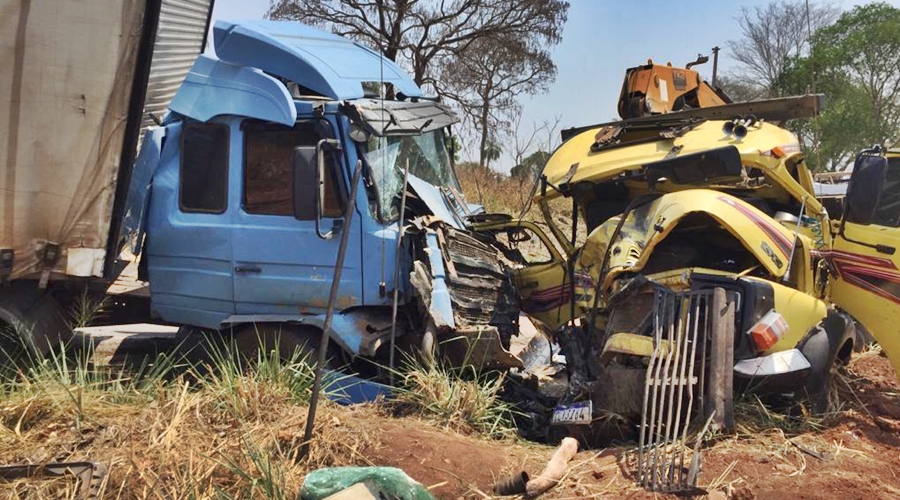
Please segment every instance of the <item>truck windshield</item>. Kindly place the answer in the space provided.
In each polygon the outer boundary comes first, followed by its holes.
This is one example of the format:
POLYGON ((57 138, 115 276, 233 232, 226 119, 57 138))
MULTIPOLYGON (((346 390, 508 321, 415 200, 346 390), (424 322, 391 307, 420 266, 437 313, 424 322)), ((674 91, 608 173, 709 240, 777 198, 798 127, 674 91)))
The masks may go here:
POLYGON ((395 220, 399 214, 399 197, 402 188, 404 168, 408 162, 410 174, 436 186, 449 186, 459 191, 459 185, 451 165, 449 156, 446 149, 442 130, 436 130, 416 136, 371 136, 367 145, 366 160, 371 168, 371 172, 377 192, 380 218, 386 221, 395 220))

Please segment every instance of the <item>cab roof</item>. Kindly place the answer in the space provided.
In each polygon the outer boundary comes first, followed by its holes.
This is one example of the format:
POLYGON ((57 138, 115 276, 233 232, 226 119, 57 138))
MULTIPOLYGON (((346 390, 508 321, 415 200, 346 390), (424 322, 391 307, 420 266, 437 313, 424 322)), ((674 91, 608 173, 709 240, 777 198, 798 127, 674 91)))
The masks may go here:
POLYGON ((327 98, 338 100, 363 98, 363 82, 381 82, 393 84, 397 91, 411 97, 421 96, 421 91, 412 79, 399 67, 368 47, 334 34, 295 22, 262 20, 233 22, 227 21, 217 21, 213 30, 215 52, 219 60, 237 65, 251 67, 291 81, 327 98))

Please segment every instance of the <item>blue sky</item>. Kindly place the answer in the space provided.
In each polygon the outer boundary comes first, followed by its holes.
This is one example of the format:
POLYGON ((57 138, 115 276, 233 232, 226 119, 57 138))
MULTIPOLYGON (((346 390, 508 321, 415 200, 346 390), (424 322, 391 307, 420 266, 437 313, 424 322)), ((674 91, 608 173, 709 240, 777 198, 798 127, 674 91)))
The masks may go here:
MULTIPOLYGON (((711 47, 720 45, 720 71, 735 67, 727 52, 726 41, 740 37, 737 18, 742 6, 766 5, 772 0, 681 0, 570 0, 571 5, 562 40, 551 52, 558 69, 557 78, 547 94, 522 99, 524 109, 520 130, 530 130, 532 124, 561 117, 560 127, 565 128, 610 120, 616 116, 616 103, 625 69, 642 63, 649 58, 679 66, 694 60, 699 52, 709 56, 711 47)), ((217 0, 212 19, 261 19, 269 7, 269 0, 217 0)), ((861 2, 845 0, 829 2, 837 7, 848 9, 861 2)), ((506 153, 497 169, 508 170, 512 159, 506 153)), ((697 68, 705 77, 710 78, 712 60, 707 64, 697 68)), ((891 5, 900 6, 900 0, 891 0, 891 5)))

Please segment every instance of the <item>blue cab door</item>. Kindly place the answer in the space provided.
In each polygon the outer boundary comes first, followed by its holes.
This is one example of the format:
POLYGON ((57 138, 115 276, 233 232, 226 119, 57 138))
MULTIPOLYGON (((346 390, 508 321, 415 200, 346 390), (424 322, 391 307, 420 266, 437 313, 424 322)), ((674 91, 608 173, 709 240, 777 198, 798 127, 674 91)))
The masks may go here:
MULTIPOLYGON (((292 160, 294 148, 301 146, 315 146, 321 138, 335 138, 335 126, 325 118, 302 118, 292 127, 246 119, 241 125, 241 144, 231 145, 243 149, 243 163, 232 166, 232 176, 240 181, 233 183, 232 196, 241 202, 233 217, 232 238, 235 313, 241 315, 280 314, 291 315, 324 312, 330 290, 341 232, 347 228, 335 229, 330 240, 317 236, 314 213, 293 214, 292 160)), ((348 169, 342 153, 327 154, 325 210, 320 223, 322 232, 328 232, 341 223, 348 190, 348 169)), ((360 237, 361 222, 357 218, 353 222, 336 306, 338 310, 362 303, 360 237)))
POLYGON ((234 119, 223 118, 208 122, 173 123, 167 127, 165 141, 153 179, 147 226, 146 258, 150 278, 151 306, 154 315, 165 321, 217 329, 223 320, 234 313, 232 282, 232 214, 235 201, 229 194, 229 171, 234 159, 230 154, 234 129, 230 124, 234 119))

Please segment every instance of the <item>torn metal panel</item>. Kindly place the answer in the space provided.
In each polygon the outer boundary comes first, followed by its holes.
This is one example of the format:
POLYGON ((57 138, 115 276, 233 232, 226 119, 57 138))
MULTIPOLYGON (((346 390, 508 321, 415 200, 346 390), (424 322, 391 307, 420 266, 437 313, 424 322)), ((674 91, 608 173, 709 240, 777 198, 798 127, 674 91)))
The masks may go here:
POLYGON ((521 361, 508 352, 511 336, 518 334, 519 307, 517 295, 508 271, 501 262, 499 250, 486 238, 474 233, 456 229, 435 218, 421 218, 412 222, 411 227, 418 229, 418 236, 413 232, 413 270, 410 275, 410 281, 427 317, 423 321, 433 323, 437 328, 442 345, 449 339, 468 338, 463 347, 447 347, 459 351, 456 361, 463 362, 468 357, 478 358, 476 365, 498 367, 521 366, 521 361))
POLYGON ((522 368, 524 363, 519 358, 510 353, 503 344, 499 333, 496 327, 489 326, 460 329, 444 335, 440 343, 440 353, 455 366, 471 365, 480 370, 522 368))
POLYGON ((410 173, 408 180, 409 185, 422 202, 424 203, 436 218, 457 229, 463 229, 465 225, 455 212, 449 208, 442 190, 410 173))
POLYGON ((429 307, 429 314, 438 328, 456 328, 452 301, 447 287, 446 274, 441 248, 438 242, 437 234, 433 231, 427 229, 425 237, 427 246, 425 252, 428 256, 430 266, 431 280, 429 307))

